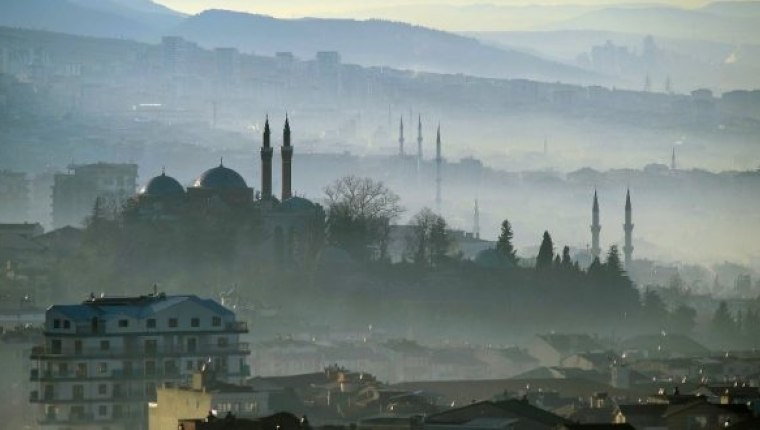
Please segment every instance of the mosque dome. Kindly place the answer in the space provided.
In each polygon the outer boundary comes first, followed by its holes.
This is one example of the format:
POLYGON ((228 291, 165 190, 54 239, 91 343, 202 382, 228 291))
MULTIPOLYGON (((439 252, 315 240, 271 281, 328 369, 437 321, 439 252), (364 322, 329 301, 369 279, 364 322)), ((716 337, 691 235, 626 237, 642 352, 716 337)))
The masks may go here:
POLYGON ((183 187, 177 180, 163 173, 162 174, 153 178, 140 190, 139 194, 154 197, 163 197, 180 195, 184 194, 185 191, 183 187))
POLYGON ((220 165, 206 171, 195 181, 193 186, 197 188, 222 189, 244 189, 248 188, 246 183, 242 176, 232 169, 227 168, 220 164, 220 165))

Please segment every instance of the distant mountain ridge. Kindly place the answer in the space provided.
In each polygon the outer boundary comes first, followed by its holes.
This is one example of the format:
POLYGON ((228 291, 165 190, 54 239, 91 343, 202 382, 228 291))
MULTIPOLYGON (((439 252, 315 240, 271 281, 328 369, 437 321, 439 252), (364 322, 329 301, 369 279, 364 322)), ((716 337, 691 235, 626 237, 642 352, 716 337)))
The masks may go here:
POLYGON ((387 66, 396 68, 448 73, 461 73, 487 77, 557 80, 578 82, 591 80, 593 75, 578 68, 540 58, 513 50, 497 48, 485 45, 475 39, 437 30, 392 21, 305 18, 301 19, 285 20, 266 16, 220 10, 210 10, 186 19, 174 29, 174 33, 207 47, 230 46, 243 50, 270 55, 278 51, 289 51, 301 57, 310 58, 318 51, 337 50, 346 62, 369 66, 387 66))
POLYGON ((142 41, 157 40, 166 29, 178 24, 184 16, 148 0, 1 0, 0 5, 0 25, 10 27, 36 29, 87 36, 124 38, 142 41))

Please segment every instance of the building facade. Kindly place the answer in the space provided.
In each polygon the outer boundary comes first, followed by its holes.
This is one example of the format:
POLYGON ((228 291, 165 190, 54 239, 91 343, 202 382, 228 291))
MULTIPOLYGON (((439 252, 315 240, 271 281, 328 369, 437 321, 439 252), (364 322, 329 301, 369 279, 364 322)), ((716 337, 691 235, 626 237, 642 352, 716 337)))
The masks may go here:
POLYGON ((31 377, 33 389, 29 399, 39 406, 40 428, 47 430, 80 429, 139 430, 147 427, 147 403, 156 400, 157 387, 189 385, 194 372, 208 365, 213 366, 219 381, 240 384, 250 373, 247 358, 249 351, 248 345, 239 341, 240 334, 247 333, 247 323, 236 320, 234 313, 210 299, 202 299, 195 296, 167 296, 162 294, 123 298, 92 298, 78 305, 54 305, 46 311, 43 345, 33 348, 31 377))
POLYGON ((96 200, 100 197, 107 208, 118 208, 132 196, 136 190, 137 170, 137 164, 122 164, 96 163, 98 164, 78 165, 70 166, 70 172, 57 174, 54 177, 52 200, 53 210, 53 228, 60 228, 66 226, 82 226, 87 216, 91 214, 96 200))

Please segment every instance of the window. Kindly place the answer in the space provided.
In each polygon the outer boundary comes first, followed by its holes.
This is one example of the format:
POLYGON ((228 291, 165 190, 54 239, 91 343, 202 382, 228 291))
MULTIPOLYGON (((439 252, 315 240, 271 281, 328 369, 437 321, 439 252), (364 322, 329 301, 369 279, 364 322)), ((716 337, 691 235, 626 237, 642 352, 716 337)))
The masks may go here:
POLYGON ((59 319, 54 319, 53 322, 53 328, 55 329, 59 329, 61 326, 61 320, 59 319))
POLYGON ((175 318, 170 318, 168 322, 169 329, 170 328, 176 328, 178 324, 177 319, 175 318))
POLYGON ((74 345, 75 353, 76 355, 80 355, 82 352, 82 341, 80 340, 75 340, 74 345))
POLYGON ((146 375, 154 375, 156 372, 156 365, 155 361, 150 360, 145 362, 145 371, 146 375))
POLYGON ((105 405, 100 405, 98 408, 98 414, 101 416, 103 416, 107 415, 107 406, 105 405))
POLYGON ((97 370, 98 374, 106 374, 108 371, 108 363, 106 362, 99 362, 97 366, 97 370))
POLYGON ((108 340, 101 340, 100 343, 100 350, 103 351, 108 351, 110 348, 110 341, 108 340))
POLYGON ((195 338, 188 338, 187 341, 187 351, 185 352, 192 353, 196 352, 197 348, 197 339, 195 338))
POLYGON ((68 376, 68 363, 64 362, 58 364, 58 371, 60 376, 68 376))
POLYGON ((53 339, 51 342, 51 349, 53 354, 60 354, 62 351, 62 341, 59 339, 53 339))
POLYGON ((118 322, 118 327, 120 328, 124 328, 128 327, 128 322, 130 322, 126 319, 120 319, 118 322))
POLYGON ((192 360, 188 360, 186 363, 186 369, 187 371, 191 371, 195 368, 193 366, 193 362, 192 360))
POLYGON ((71 325, 71 324, 70 320, 64 320, 63 323, 63 328, 65 329, 69 329, 71 325))
POLYGON ((215 316, 212 319, 212 325, 213 327, 217 327, 221 326, 221 317, 215 316))
POLYGON ((157 340, 153 339, 146 339, 144 342, 144 349, 146 354, 152 354, 150 355, 156 354, 157 350, 157 340))
POLYGON ((74 385, 72 388, 72 398, 75 400, 82 400, 84 397, 84 389, 83 385, 74 385))
POLYGON ((132 362, 128 361, 124 361, 122 367, 124 376, 130 376, 132 375, 133 369, 132 362))
POLYGON ((77 363, 76 376, 77 377, 81 378, 83 377, 87 377, 87 367, 86 363, 77 363))
POLYGON ((156 319, 152 318, 151 318, 146 321, 146 327, 150 329, 152 329, 156 328, 156 319))
POLYGON ((196 317, 191 319, 191 327, 195 328, 199 327, 200 323, 200 319, 196 317))
POLYGON ((154 397, 156 393, 156 384, 152 382, 150 382, 146 384, 146 395, 151 396, 149 397, 154 397))
POLYGON ((98 387, 98 394, 101 395, 106 395, 107 393, 107 385, 105 384, 99 384, 98 387))
POLYGON ((228 339, 225 337, 219 337, 217 340, 217 346, 220 348, 226 348, 228 345, 228 339))

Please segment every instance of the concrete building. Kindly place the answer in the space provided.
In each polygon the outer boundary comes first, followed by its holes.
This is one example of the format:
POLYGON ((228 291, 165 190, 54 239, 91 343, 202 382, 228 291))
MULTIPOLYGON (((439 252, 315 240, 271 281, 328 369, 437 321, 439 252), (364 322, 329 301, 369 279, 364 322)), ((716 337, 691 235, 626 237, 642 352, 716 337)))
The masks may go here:
POLYGON ((255 418, 272 413, 269 409, 269 392, 256 391, 250 386, 225 383, 216 379, 216 372, 209 366, 192 375, 192 385, 187 387, 165 387, 157 389, 157 401, 149 403, 149 430, 176 430, 180 420, 195 419, 201 419, 207 417, 210 411, 215 411, 218 415, 223 416, 230 413, 237 417, 248 418, 255 418))
POLYGON ((169 296, 154 293, 146 296, 118 298, 91 298, 78 305, 54 305, 46 311, 44 330, 44 344, 34 348, 31 355, 33 362, 31 377, 33 388, 29 400, 39 405, 40 428, 45 430, 82 429, 138 430, 147 428, 146 409, 148 402, 156 400, 157 387, 188 385, 194 372, 206 365, 212 365, 219 381, 240 384, 250 373, 245 357, 249 354, 248 345, 239 341, 240 334, 247 333, 247 324, 236 320, 234 313, 210 299, 202 299, 195 296, 169 296))
POLYGON ((68 225, 73 226, 79 226, 83 225, 85 218, 91 214, 96 200, 101 197, 106 208, 113 207, 118 208, 136 192, 137 164, 121 164, 99 163, 94 164, 69 166, 70 173, 55 174, 53 189, 53 228, 60 228, 68 225))

